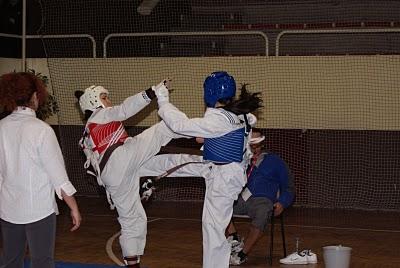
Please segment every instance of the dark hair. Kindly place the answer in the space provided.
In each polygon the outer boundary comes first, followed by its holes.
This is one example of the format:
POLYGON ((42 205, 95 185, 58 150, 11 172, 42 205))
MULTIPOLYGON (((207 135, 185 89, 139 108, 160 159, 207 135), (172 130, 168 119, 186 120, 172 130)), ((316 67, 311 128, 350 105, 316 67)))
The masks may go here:
MULTIPOLYGON (((93 112, 89 110, 85 110, 84 115, 84 120, 87 121, 93 113, 93 112)), ((81 90, 76 90, 74 93, 75 96, 78 100, 79 102, 80 97, 85 93, 81 90)), ((79 104, 78 105, 79 107, 79 104)))
POLYGON ((261 92, 251 93, 246 89, 247 84, 242 84, 241 91, 241 93, 238 99, 230 101, 222 108, 233 113, 237 115, 241 114, 245 114, 253 112, 258 109, 258 108, 263 107, 262 104, 263 100, 260 98, 261 92))
POLYGON ((80 97, 85 93, 81 90, 76 90, 74 93, 75 96, 78 100, 79 102, 80 97))
POLYGON ((2 75, 0 79, 0 106, 4 106, 4 111, 11 112, 15 110, 17 106, 29 106, 32 96, 36 91, 39 103, 39 106, 41 106, 45 103, 48 96, 48 93, 46 89, 46 86, 42 80, 35 75, 31 73, 27 72, 13 72, 2 75))

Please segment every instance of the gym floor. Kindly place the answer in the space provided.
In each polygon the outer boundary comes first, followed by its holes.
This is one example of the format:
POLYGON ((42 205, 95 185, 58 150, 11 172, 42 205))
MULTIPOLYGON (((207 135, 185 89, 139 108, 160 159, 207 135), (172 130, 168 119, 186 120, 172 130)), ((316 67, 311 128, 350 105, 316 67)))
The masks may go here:
MULTIPOLYGON (((379 267, 396 268, 400 267, 400 212, 385 212, 350 210, 328 210, 292 207, 286 210, 284 217, 286 241, 288 254, 296 251, 296 239, 299 239, 299 249, 310 249, 318 255, 318 264, 308 265, 296 265, 296 268, 307 267, 324 268, 322 246, 339 245, 347 246, 352 248, 351 262, 350 268, 374 268, 379 267)), ((200 268, 202 259, 201 215, 202 202, 168 202, 154 201, 144 205, 148 215, 148 231, 146 251, 142 259, 143 266, 150 268, 200 268)), ((58 224, 56 248, 56 261, 107 264, 121 263, 121 252, 118 241, 119 226, 116 212, 110 210, 105 197, 77 197, 83 218, 81 227, 77 232, 69 233, 70 217, 65 207, 61 205, 61 213, 58 217, 58 224)), ((269 230, 261 239, 250 254, 247 262, 240 267, 270 267, 266 258, 269 251, 269 230)), ((274 255, 272 267, 293 267, 293 265, 280 265, 279 260, 282 256, 282 244, 279 225, 275 225, 274 255)), ((244 219, 237 222, 239 233, 245 236, 249 222, 244 219)))

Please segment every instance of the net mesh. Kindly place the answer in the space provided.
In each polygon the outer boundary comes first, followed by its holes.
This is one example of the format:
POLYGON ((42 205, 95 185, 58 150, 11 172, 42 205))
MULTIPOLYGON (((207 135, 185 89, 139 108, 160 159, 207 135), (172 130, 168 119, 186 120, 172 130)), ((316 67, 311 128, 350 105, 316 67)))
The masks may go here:
MULTIPOLYGON (((174 90, 169 99, 191 118, 203 115, 202 83, 208 73, 222 69, 233 75, 238 83, 249 83, 249 90, 262 92, 265 107, 258 113, 258 126, 265 132, 268 149, 281 155, 286 161, 294 174, 297 206, 400 210, 400 139, 399 100, 400 37, 399 20, 400 2, 394 1, 332 1, 183 1, 69 0, 41 0, 43 23, 39 33, 46 35, 64 35, 56 38, 43 38, 53 88, 60 105, 58 130, 70 178, 83 195, 99 195, 102 191, 83 171, 84 160, 77 145, 83 129, 83 124, 73 94, 75 90, 85 88, 93 84, 102 85, 110 90, 113 103, 119 103, 125 98, 157 83, 165 77, 172 77, 174 90)), ((185 179, 174 178, 161 182, 155 197, 160 200, 202 200, 204 193, 204 183, 197 178, 185 179)), ((125 122, 130 135, 135 135, 158 121, 155 104, 125 122)), ((195 142, 176 140, 175 145, 195 148, 195 142)))

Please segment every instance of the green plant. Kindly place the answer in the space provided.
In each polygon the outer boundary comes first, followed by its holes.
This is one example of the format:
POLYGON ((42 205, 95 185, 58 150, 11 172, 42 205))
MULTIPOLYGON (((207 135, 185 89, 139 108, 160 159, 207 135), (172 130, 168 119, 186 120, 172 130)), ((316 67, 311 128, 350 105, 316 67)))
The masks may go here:
MULTIPOLYGON (((40 106, 36 112, 37 117, 42 120, 45 120, 51 116, 55 115, 59 112, 59 108, 58 103, 55 96, 51 94, 49 94, 47 99, 44 105, 40 106)), ((33 69, 29 69, 26 71, 33 74, 37 77, 43 81, 43 82, 46 86, 47 87, 49 80, 47 76, 42 74, 43 73, 38 73, 34 70, 33 69)))

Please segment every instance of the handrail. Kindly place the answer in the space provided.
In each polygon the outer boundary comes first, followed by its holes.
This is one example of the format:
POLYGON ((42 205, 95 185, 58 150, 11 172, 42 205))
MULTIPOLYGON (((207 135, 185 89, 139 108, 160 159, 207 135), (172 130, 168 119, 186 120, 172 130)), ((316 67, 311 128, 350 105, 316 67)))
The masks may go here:
POLYGON ((21 35, 11 34, 4 33, 0 33, 0 37, 4 37, 15 38, 22 38, 22 37, 21 35))
POLYGON ((107 58, 107 43, 110 38, 117 37, 136 37, 159 36, 191 36, 212 35, 216 36, 219 35, 258 35, 262 36, 265 40, 265 53, 268 57, 268 39, 267 35, 263 32, 259 31, 218 31, 216 32, 162 32, 140 33, 113 33, 106 36, 103 42, 103 58, 107 58))
POLYGON ((275 51, 275 56, 279 56, 279 51, 280 39, 283 35, 288 34, 322 34, 343 33, 387 33, 389 32, 400 33, 400 28, 378 28, 374 29, 328 29, 306 30, 289 30, 283 31, 278 34, 276 38, 275 51))
MULTIPOLYGON (((96 58, 96 42, 93 36, 86 34, 70 34, 66 35, 26 35, 26 39, 40 39, 44 38, 45 39, 54 39, 73 38, 88 38, 92 43, 92 50, 93 58, 96 58)), ((23 39, 22 38, 22 36, 13 34, 0 33, 0 37, 19 38, 23 39)))

